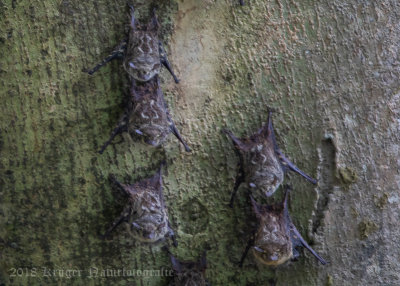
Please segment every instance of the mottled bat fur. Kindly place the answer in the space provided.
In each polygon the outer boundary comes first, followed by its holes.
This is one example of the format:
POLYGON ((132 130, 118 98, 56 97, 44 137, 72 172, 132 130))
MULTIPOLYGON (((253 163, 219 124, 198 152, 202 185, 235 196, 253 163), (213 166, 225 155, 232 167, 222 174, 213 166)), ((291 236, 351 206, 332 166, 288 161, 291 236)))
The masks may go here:
POLYGON ((128 132, 131 137, 143 137, 146 143, 156 147, 161 145, 166 140, 168 135, 172 132, 184 146, 187 152, 191 151, 182 138, 174 123, 170 117, 160 85, 158 76, 156 75, 151 80, 137 85, 133 79, 130 91, 130 98, 125 112, 117 126, 113 131, 109 139, 102 147, 99 152, 101 154, 117 135, 124 132, 128 132))
POLYGON ((254 191, 260 191, 267 196, 271 196, 283 181, 285 172, 289 169, 298 173, 312 183, 316 185, 317 181, 303 172, 288 159, 286 157, 277 146, 272 123, 271 112, 268 117, 268 123, 264 126, 256 133, 247 138, 240 139, 234 136, 232 132, 228 130, 223 130, 232 140, 235 146, 240 159, 240 168, 231 197, 230 206, 233 206, 234 197, 241 183, 244 182, 254 191))
POLYGON ((154 9, 152 18, 147 25, 142 26, 136 22, 134 14, 134 8, 130 6, 131 10, 130 21, 130 28, 128 40, 124 40, 110 55, 87 73, 92 74, 111 60, 118 58, 122 58, 124 68, 129 75, 130 80, 132 84, 130 91, 130 98, 126 110, 117 127, 113 132, 109 140, 104 144, 99 152, 102 153, 111 142, 116 135, 127 131, 133 137, 138 136, 142 136, 146 143, 155 146, 161 145, 166 139, 168 134, 172 132, 182 143, 185 147, 186 151, 190 151, 190 149, 183 140, 170 117, 165 103, 158 76, 162 64, 169 70, 177 83, 179 82, 178 78, 174 74, 167 59, 165 51, 158 37, 159 26, 154 9))
POLYGON ((109 235, 119 224, 124 223, 132 237, 142 242, 153 243, 161 240, 167 237, 171 237, 176 247, 177 244, 175 240, 174 233, 170 227, 166 208, 162 191, 162 173, 161 175, 162 164, 159 170, 154 176, 130 185, 120 183, 113 177, 109 178, 128 196, 126 206, 119 217, 118 217, 108 229, 104 235, 104 237, 108 237, 109 235))
POLYGON ((197 262, 181 261, 177 260, 171 253, 170 256, 171 263, 174 271, 174 281, 169 285, 178 286, 209 286, 209 284, 205 277, 205 271, 207 267, 206 256, 205 251, 203 255, 197 262))
POLYGON ((240 264, 242 265, 249 249, 251 248, 254 255, 259 262, 269 266, 277 266, 282 264, 291 259, 297 258, 300 255, 294 247, 302 246, 309 250, 324 266, 327 262, 314 251, 303 238, 294 225, 289 215, 287 203, 288 199, 289 189, 287 186, 285 189, 285 196, 282 203, 273 205, 261 205, 256 202, 252 196, 250 196, 254 212, 258 221, 258 227, 250 240, 242 257, 240 264))
POLYGON ((135 10, 133 6, 130 6, 131 11, 130 18, 130 29, 128 39, 124 39, 112 52, 112 53, 92 69, 87 71, 91 75, 107 63, 114 59, 121 58, 123 59, 123 66, 124 68, 131 78, 139 82, 147 82, 160 72, 161 64, 164 65, 173 77, 177 84, 179 80, 172 70, 161 42, 158 35, 160 26, 154 9, 152 18, 147 25, 141 25, 137 23, 134 14, 135 10))

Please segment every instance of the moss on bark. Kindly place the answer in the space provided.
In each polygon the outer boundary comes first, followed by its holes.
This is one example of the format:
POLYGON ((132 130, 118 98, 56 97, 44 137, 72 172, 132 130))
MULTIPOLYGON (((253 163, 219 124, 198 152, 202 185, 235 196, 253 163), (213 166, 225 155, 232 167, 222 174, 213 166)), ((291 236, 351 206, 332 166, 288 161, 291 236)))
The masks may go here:
MULTIPOLYGON (((170 269, 168 258, 160 246, 144 246, 134 241, 120 228, 112 235, 112 240, 104 241, 98 237, 121 211, 124 199, 111 186, 107 178, 111 172, 122 181, 134 181, 152 174, 162 160, 167 159, 168 173, 164 176, 166 201, 173 227, 177 233, 179 248, 171 250, 183 260, 195 259, 207 248, 208 267, 207 276, 213 285, 265 285, 274 281, 279 285, 392 285, 399 282, 399 195, 400 177, 398 173, 400 102, 399 67, 400 7, 397 1, 280 1, 248 0, 242 8, 235 0, 209 1, 157 1, 163 36, 173 66, 182 82, 177 86, 163 70, 163 88, 175 123, 194 151, 188 155, 172 136, 163 148, 155 149, 124 136, 118 137, 102 156, 96 153, 119 119, 128 85, 121 63, 113 62, 92 77, 80 71, 103 58, 122 39, 127 21, 126 1, 24 0, 1 0, 0 7, 0 97, 3 106, 0 115, 0 282, 7 285, 164 285, 169 277, 125 277, 121 275, 107 278, 93 277, 95 269, 170 269), (279 145, 298 166, 319 179, 319 186, 313 187, 295 175, 289 175, 288 182, 293 185, 290 210, 298 229, 320 254, 332 262, 323 268, 307 252, 296 262, 275 270, 256 265, 250 254, 242 270, 237 266, 251 228, 250 206, 246 200, 244 188, 240 189, 236 206, 230 210, 228 203, 238 160, 229 141, 219 130, 224 126, 243 136, 251 134, 266 121, 268 107, 275 110, 274 119, 279 145), (347 168, 359 178, 345 187, 336 176, 337 172, 347 168), (43 269, 82 270, 80 277, 61 277, 60 273, 44 273, 43 269), (358 227, 365 219, 376 229, 361 241, 358 227), (387 196, 385 207, 377 208, 373 198, 387 196)), ((150 4, 145 0, 135 2, 140 20, 147 18, 150 4)))

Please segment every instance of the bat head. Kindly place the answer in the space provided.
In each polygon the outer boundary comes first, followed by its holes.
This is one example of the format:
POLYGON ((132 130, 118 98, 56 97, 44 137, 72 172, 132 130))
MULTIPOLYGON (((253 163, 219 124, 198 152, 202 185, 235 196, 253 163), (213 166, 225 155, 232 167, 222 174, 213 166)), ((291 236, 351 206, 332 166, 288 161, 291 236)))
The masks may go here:
POLYGON ((128 44, 124 61, 124 67, 130 76, 132 78, 140 82, 145 82, 151 79, 160 72, 161 66, 159 48, 159 41, 158 34, 159 26, 155 12, 153 9, 153 16, 146 26, 136 23, 134 16, 134 10, 131 10, 131 27, 128 44))
POLYGON ((250 188, 254 191, 258 193, 260 192, 267 196, 271 196, 283 181, 284 177, 284 171, 279 157, 276 152, 277 148, 270 111, 268 119, 268 123, 255 133, 249 137, 240 139, 236 137, 232 132, 225 130, 225 131, 232 140, 241 157, 245 180, 250 188))
POLYGON ((140 241, 152 243, 162 239, 170 234, 170 230, 168 220, 167 210, 165 206, 164 199, 162 192, 162 179, 161 170, 164 163, 162 163, 158 172, 151 177, 140 181, 131 185, 127 185, 118 183, 128 196, 128 203, 124 211, 127 225, 127 229, 131 236, 140 241))
POLYGON ((253 198, 251 197, 253 209, 258 219, 259 225, 255 235, 253 250, 254 256, 262 263, 271 266, 277 266, 284 263, 293 257, 293 246, 289 229, 289 223, 282 204, 269 206, 270 205, 265 205, 265 206, 257 204, 253 198))
POLYGON ((149 31, 136 30, 131 32, 126 52, 126 56, 124 60, 124 67, 127 73, 134 79, 140 82, 145 82, 151 79, 160 72, 161 66, 159 51, 159 41, 157 32, 151 30, 149 31))
POLYGON ((203 255, 199 260, 195 262, 189 261, 180 261, 170 254, 171 263, 175 274, 174 279, 175 286, 204 286, 208 285, 205 276, 205 271, 207 266, 206 257, 205 251, 203 255))

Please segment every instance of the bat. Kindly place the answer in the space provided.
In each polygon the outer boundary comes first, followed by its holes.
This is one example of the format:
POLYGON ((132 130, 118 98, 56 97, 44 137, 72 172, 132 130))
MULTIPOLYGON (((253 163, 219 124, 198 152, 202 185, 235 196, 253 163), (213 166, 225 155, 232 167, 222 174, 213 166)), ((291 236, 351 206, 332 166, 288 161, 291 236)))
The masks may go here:
POLYGON ((205 272, 207 267, 206 256, 206 252, 204 252, 202 256, 199 260, 195 262, 189 261, 180 261, 176 258, 170 253, 170 258, 173 270, 174 270, 174 280, 172 285, 177 286, 184 286, 188 285, 195 286, 211 286, 208 282, 205 277, 205 272))
POLYGON ((251 195, 250 196, 252 207, 258 221, 258 226, 248 243, 240 261, 241 267, 247 254, 251 248, 256 259, 263 264, 270 266, 278 266, 285 263, 289 260, 297 258, 299 254, 295 247, 303 246, 314 255, 323 265, 328 264, 325 260, 315 252, 303 238, 293 223, 288 211, 288 197, 290 188, 285 185, 285 194, 284 199, 280 204, 270 205, 261 205, 257 203, 251 195))
POLYGON ((239 165, 239 170, 231 197, 230 206, 232 207, 236 193, 240 185, 244 182, 254 191, 260 191, 268 197, 273 194, 283 181, 285 172, 291 170, 298 173, 312 183, 316 185, 317 181, 302 171, 287 158, 278 147, 276 142, 271 115, 269 111, 268 123, 257 132, 249 137, 240 139, 235 136, 231 131, 225 129, 223 130, 232 140, 240 160, 239 165))
POLYGON ((158 74, 148 81, 143 83, 136 83, 133 79, 131 84, 129 101, 125 111, 117 126, 112 132, 108 140, 103 145, 99 151, 100 155, 118 134, 126 132, 133 138, 142 137, 146 143, 156 147, 161 145, 167 138, 170 133, 173 133, 182 144, 187 152, 190 152, 191 150, 181 136, 170 116, 159 81, 158 74))
POLYGON ((151 80, 154 76, 159 74, 161 69, 161 65, 164 65, 171 74, 177 84, 179 80, 173 71, 167 58, 165 50, 162 43, 159 39, 159 30, 160 28, 154 8, 153 11, 151 20, 145 25, 141 25, 137 22, 134 14, 135 10, 131 4, 130 6, 130 25, 129 36, 116 46, 110 55, 109 55, 93 68, 85 71, 91 75, 109 62, 115 59, 122 59, 124 68, 131 78, 139 82, 145 82, 151 80))
POLYGON ((177 244, 174 233, 170 225, 162 191, 162 169, 163 165, 162 163, 157 173, 151 177, 130 185, 121 183, 112 176, 110 177, 111 181, 121 189, 127 196, 127 203, 121 214, 112 224, 107 230, 103 236, 104 238, 108 237, 115 228, 122 223, 127 224, 129 233, 132 237, 142 242, 151 243, 157 242, 169 236, 172 240, 175 247, 177 244))

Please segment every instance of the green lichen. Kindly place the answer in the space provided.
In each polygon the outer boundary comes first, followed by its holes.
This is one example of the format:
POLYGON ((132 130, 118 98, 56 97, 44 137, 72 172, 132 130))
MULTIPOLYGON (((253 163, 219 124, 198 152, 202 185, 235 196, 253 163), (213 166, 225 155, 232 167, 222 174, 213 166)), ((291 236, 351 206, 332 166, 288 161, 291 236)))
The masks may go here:
POLYGON ((389 197, 389 193, 385 192, 382 196, 378 197, 379 196, 375 195, 374 194, 375 204, 379 209, 383 210, 386 206, 388 202, 389 197))
POLYGON ((333 286, 334 285, 333 282, 333 277, 332 276, 328 274, 327 277, 326 284, 324 285, 329 286, 333 286))
POLYGON ((349 185, 357 181, 358 180, 358 176, 356 172, 356 171, 349 167, 345 167, 343 168, 339 168, 338 171, 338 179, 345 185, 349 185))
POLYGON ((354 218, 355 217, 356 218, 360 216, 360 214, 356 208, 355 207, 351 207, 351 212, 354 218))
POLYGON ((369 237, 370 234, 373 233, 378 230, 378 227, 376 223, 371 221, 365 220, 359 224, 359 231, 361 239, 363 239, 363 240, 369 237))

